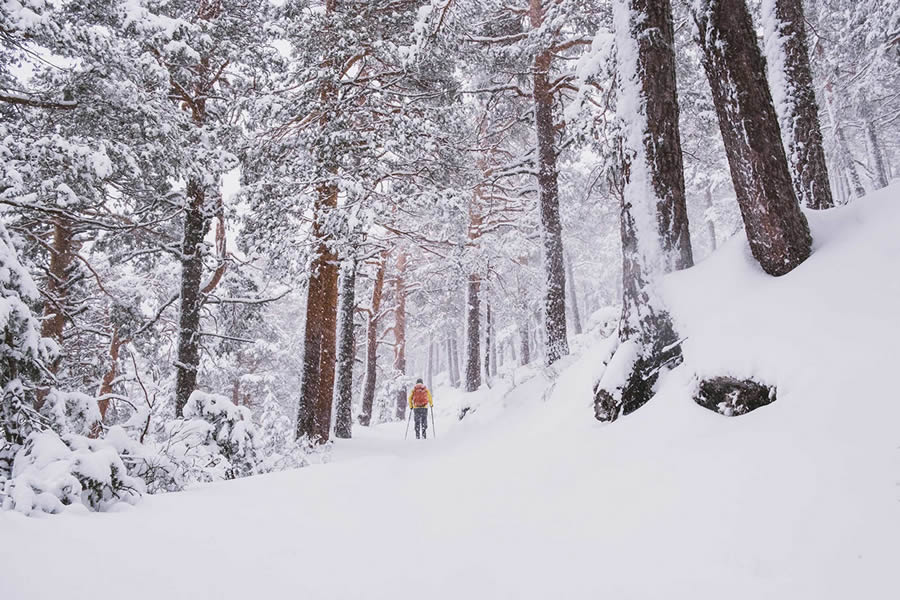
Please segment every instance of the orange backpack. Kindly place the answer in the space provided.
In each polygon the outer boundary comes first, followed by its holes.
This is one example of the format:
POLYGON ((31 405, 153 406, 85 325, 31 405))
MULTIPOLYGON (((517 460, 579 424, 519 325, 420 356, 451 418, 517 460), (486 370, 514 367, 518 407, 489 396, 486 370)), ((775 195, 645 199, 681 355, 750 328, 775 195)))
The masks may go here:
POLYGON ((414 408, 422 408, 428 406, 428 392, 426 386, 422 384, 417 384, 414 388, 412 396, 412 400, 414 408))

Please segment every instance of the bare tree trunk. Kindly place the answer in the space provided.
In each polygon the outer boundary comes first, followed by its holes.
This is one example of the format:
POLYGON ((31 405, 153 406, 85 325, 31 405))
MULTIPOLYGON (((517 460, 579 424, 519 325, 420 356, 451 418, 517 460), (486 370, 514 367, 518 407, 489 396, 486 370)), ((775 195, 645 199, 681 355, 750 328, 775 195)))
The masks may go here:
MULTIPOLYGON (((547 282, 544 313, 547 338, 545 364, 550 365, 569 353, 566 325, 566 286, 563 256, 562 227, 559 209, 558 177, 556 143, 556 134, 553 115, 553 90, 549 75, 553 54, 549 49, 537 55, 534 62, 533 85, 533 94, 537 151, 537 180, 538 186, 545 275, 547 282)), ((544 14, 541 0, 530 0, 529 16, 532 28, 537 29, 543 24, 544 14)))
POLYGON ((601 420, 614 420, 639 408, 653 396, 653 388, 660 371, 680 362, 681 353, 674 327, 657 290, 664 273, 692 266, 692 260, 685 197, 675 72, 674 31, 669 0, 617 0, 614 10, 620 79, 619 113, 624 122, 623 143, 623 176, 621 232, 623 253, 623 310, 619 328, 620 345, 611 360, 617 365, 606 370, 596 389, 595 416, 601 420))
MULTIPOLYGON (((405 276, 407 265, 407 254, 401 250, 397 260, 397 272, 395 292, 396 296, 394 335, 395 335, 395 350, 394 369, 402 375, 406 375, 406 291, 405 276)), ((403 421, 406 417, 407 399, 407 391, 405 386, 397 392, 395 412, 396 419, 403 421)))
POLYGON ((352 435, 353 372, 356 347, 355 338, 355 290, 357 263, 355 258, 347 259, 343 266, 340 283, 338 348, 336 394, 335 437, 348 440, 352 435))
POLYGON ((759 48, 751 19, 744 0, 697 0, 695 16, 703 64, 709 81, 734 184, 752 254, 768 274, 776 276, 788 273, 810 255, 812 242, 808 224, 797 202, 765 73, 765 64, 759 48))
POLYGON ((178 344, 176 367, 176 416, 180 417, 190 396, 196 388, 197 375, 200 359, 199 351, 200 339, 200 318, 203 301, 201 289, 203 266, 203 241, 209 226, 206 203, 206 193, 202 183, 195 179, 188 182, 181 254, 182 271, 181 278, 178 344))
POLYGON ((377 374, 377 345, 378 327, 386 269, 387 254, 385 251, 380 258, 375 277, 371 304, 368 317, 367 332, 366 367, 364 380, 361 411, 359 417, 360 426, 369 426, 371 422, 375 393, 377 374))
POLYGON ((764 0, 763 7, 767 53, 773 101, 780 120, 781 132, 796 196, 802 206, 817 209, 832 208, 834 204, 830 188, 817 105, 810 66, 802 0, 764 0))
POLYGON ((480 278, 473 274, 469 276, 467 302, 466 353, 465 392, 475 392, 481 385, 480 344, 480 278))
POLYGON ((571 256, 567 254, 565 260, 568 294, 567 292, 572 317, 574 333, 578 336, 583 332, 580 313, 578 305, 576 289, 573 268, 571 261, 571 256))
POLYGON ((321 444, 328 441, 330 433, 336 359, 336 326, 339 270, 337 257, 330 243, 331 234, 326 231, 327 213, 337 207, 338 188, 333 184, 321 185, 318 192, 313 225, 313 237, 318 243, 311 267, 307 298, 304 351, 296 434, 297 438, 307 437, 312 443, 321 444))

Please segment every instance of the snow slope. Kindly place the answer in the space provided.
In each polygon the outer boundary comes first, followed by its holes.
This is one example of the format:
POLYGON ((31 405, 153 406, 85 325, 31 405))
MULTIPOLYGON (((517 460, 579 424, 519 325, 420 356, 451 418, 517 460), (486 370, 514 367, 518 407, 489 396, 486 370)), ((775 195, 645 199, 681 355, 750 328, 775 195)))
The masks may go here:
POLYGON ((139 506, 108 514, 69 513, 43 519, 0 513, 0 599, 362 598, 465 598, 760 599, 900 598, 900 581, 894 573, 900 557, 900 416, 895 345, 900 335, 900 184, 847 207, 809 215, 816 242, 815 254, 791 274, 777 279, 766 277, 751 259, 745 240, 735 239, 701 265, 668 278, 666 294, 685 342, 685 364, 662 379, 658 395, 649 405, 609 426, 593 421, 589 395, 605 342, 586 336, 576 342, 588 349, 566 360, 552 385, 547 372, 522 371, 518 387, 479 392, 478 410, 459 423, 452 418, 458 405, 473 399, 438 389, 437 440, 403 442, 403 423, 356 431, 357 439, 338 443, 328 464, 146 498, 139 506), (728 419, 694 405, 690 398, 693 372, 755 376, 778 386, 778 401, 749 415, 728 419))

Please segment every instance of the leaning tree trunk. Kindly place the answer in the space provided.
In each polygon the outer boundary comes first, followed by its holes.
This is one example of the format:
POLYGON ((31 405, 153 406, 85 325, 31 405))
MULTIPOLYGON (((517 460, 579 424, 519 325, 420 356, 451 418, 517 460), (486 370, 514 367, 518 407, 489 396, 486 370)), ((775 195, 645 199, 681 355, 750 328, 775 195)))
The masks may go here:
POLYGON ((771 89, 775 107, 780 119, 781 133, 796 196, 802 206, 815 209, 826 209, 834 206, 823 145, 818 106, 816 100, 809 58, 802 0, 764 0, 762 9, 771 89))
POLYGON ((765 63, 759 48, 751 19, 744 0, 698 0, 694 13, 703 63, 710 85, 735 189, 751 251, 766 273, 777 276, 790 272, 810 255, 812 242, 808 224, 797 201, 781 138, 780 130, 765 73, 765 63))
POLYGON ((187 185, 187 205, 185 209, 181 255, 182 266, 180 296, 180 305, 176 370, 176 416, 180 417, 190 396, 196 388, 197 374, 199 366, 200 320, 203 298, 201 289, 203 266, 203 241, 210 223, 206 204, 206 193, 201 182, 193 178, 187 185))
POLYGON ((619 328, 619 345, 596 389, 595 416, 600 420, 613 420, 642 406, 653 396, 655 384, 661 370, 680 362, 681 354, 676 333, 659 293, 660 281, 664 273, 692 266, 692 258, 686 208, 675 73, 674 32, 669 0, 619 0, 615 3, 614 17, 620 81, 618 114, 623 121, 623 175, 621 232, 623 253, 623 310, 619 328))
POLYGON ((473 274, 469 276, 466 315, 467 313, 466 340, 465 392, 473 392, 479 389, 481 385, 480 347, 480 278, 473 274))
POLYGON ((338 346, 336 393, 335 437, 345 439, 351 438, 352 430, 353 370, 356 350, 354 317, 355 313, 355 290, 357 263, 355 258, 350 258, 344 263, 340 283, 338 346))
POLYGON ((381 257, 378 265, 374 282, 371 305, 369 310, 367 328, 366 367, 364 379, 361 411, 359 417, 359 423, 363 426, 369 426, 371 422, 375 393, 377 373, 377 365, 378 327, 385 276, 387 256, 386 251, 381 257))
POLYGON ((338 188, 334 184, 321 185, 318 191, 312 231, 313 239, 317 240, 316 254, 312 262, 308 287, 304 341, 304 351, 296 434, 297 438, 307 437, 312 443, 320 444, 328 441, 330 433, 336 359, 336 326, 339 270, 337 257, 331 244, 331 234, 326 231, 327 213, 337 207, 338 188))
MULTIPOLYGON (((537 55, 534 61, 533 84, 534 115, 537 146, 537 177, 545 274, 547 283, 545 295, 545 327, 547 336, 545 362, 549 366, 569 353, 566 320, 566 286, 563 256, 562 229, 559 206, 558 177, 556 143, 556 133, 553 117, 553 86, 550 80, 550 70, 553 54, 549 49, 537 55)), ((544 16, 541 0, 530 0, 529 16, 533 29, 541 28, 544 16)))
MULTIPOLYGON (((396 306, 394 311, 395 321, 394 329, 395 341, 395 351, 394 368, 402 377, 406 375, 407 364, 406 357, 406 289, 405 276, 407 264, 407 254, 401 250, 397 262, 397 275, 395 283, 396 306)), ((396 418, 401 421, 406 418, 407 398, 407 391, 404 384, 397 392, 395 414, 396 418)))

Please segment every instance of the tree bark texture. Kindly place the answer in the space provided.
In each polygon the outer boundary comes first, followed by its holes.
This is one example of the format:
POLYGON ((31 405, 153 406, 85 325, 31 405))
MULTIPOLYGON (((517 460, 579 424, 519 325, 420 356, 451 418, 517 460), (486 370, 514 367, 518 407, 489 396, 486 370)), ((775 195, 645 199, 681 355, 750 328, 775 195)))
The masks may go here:
POLYGON ((352 434, 353 371, 356 347, 355 338, 355 290, 357 266, 356 259, 350 258, 344 262, 340 282, 339 316, 336 397, 335 436, 342 439, 350 439, 352 434))
POLYGON ((383 294, 387 256, 386 252, 380 256, 373 287, 372 299, 368 317, 367 330, 366 365, 364 380, 361 411, 359 417, 360 425, 369 426, 371 422, 375 393, 377 374, 378 325, 383 294))
POLYGON ((331 244, 331 237, 324 229, 327 213, 337 207, 338 188, 331 184, 324 184, 318 189, 312 235, 317 242, 316 254, 312 261, 308 286, 303 359, 296 434, 297 438, 307 437, 311 443, 319 444, 327 442, 330 434, 336 360, 336 328, 339 266, 337 257, 331 244))
POLYGON ((765 66, 745 0, 699 0, 694 14, 703 64, 709 81, 735 189, 751 251, 766 273, 775 276, 787 274, 810 255, 812 241, 807 221, 798 204, 782 143, 779 125, 765 73, 765 66))
POLYGON ((792 176, 795 194, 801 206, 816 209, 826 209, 834 206, 823 145, 819 116, 810 65, 802 0, 764 0, 763 9, 767 53, 773 101, 780 118, 782 138, 792 176))
POLYGON ((181 255, 182 270, 181 275, 179 323, 178 345, 176 365, 176 416, 180 418, 190 396, 196 388, 200 356, 200 322, 203 297, 201 290, 203 267, 203 240, 210 223, 206 208, 206 191, 199 180, 193 179, 187 185, 187 205, 185 209, 181 255))
POLYGON ((481 385, 480 340, 480 290, 481 282, 478 275, 469 275, 466 313, 467 317, 466 336, 466 357, 465 384, 464 388, 466 392, 473 392, 479 389, 481 385))
MULTIPOLYGON (((408 256, 404 251, 400 251, 397 261, 397 273, 395 283, 395 289, 396 303, 394 312, 395 320, 394 330, 395 340, 394 370, 405 377, 407 368, 406 353, 406 283, 405 279, 408 256)), ((402 421, 406 418, 407 400, 407 391, 404 385, 397 393, 395 408, 395 415, 397 419, 402 421)))
MULTIPOLYGON (((556 134, 553 115, 553 91, 550 79, 550 70, 553 54, 549 49, 537 55, 534 61, 533 86, 534 115, 537 146, 537 180, 539 191, 539 204, 545 275, 547 284, 545 295, 545 327, 547 336, 545 358, 545 364, 550 365, 569 353, 566 318, 566 286, 563 255, 562 228, 559 206, 558 175, 556 143, 556 134)), ((531 0, 529 14, 532 27, 536 29, 542 25, 544 15, 541 0, 531 0)))
POLYGON ((613 420, 642 406, 653 396, 653 387, 661 370, 680 361, 680 349, 671 319, 663 304, 658 289, 664 273, 692 266, 692 259, 685 198, 675 72, 674 31, 669 0, 618 0, 613 11, 619 60, 620 94, 618 112, 624 122, 623 145, 621 237, 623 253, 623 309, 619 327, 620 346, 611 359, 620 365, 608 369, 595 390, 595 416, 601 420, 613 420))

